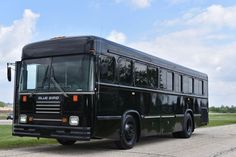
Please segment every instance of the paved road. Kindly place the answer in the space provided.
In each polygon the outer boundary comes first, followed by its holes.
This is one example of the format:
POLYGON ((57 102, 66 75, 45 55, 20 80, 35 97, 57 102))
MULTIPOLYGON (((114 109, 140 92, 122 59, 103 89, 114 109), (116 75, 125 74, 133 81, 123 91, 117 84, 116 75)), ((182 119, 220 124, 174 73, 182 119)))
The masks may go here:
POLYGON ((0 120, 0 125, 11 125, 12 124, 12 120, 0 120))
POLYGON ((105 141, 79 142, 73 146, 67 147, 62 146, 58 145, 52 145, 36 147, 15 149, 9 150, 0 150, 0 157, 7 156, 32 157, 61 157, 68 156, 72 157, 76 156, 87 157, 91 156, 96 157, 137 157, 236 157, 236 125, 229 125, 227 126, 216 127, 208 128, 201 128, 196 130, 193 135, 191 139, 177 139, 169 137, 151 137, 143 139, 131 150, 117 150, 114 146, 111 141, 105 141))

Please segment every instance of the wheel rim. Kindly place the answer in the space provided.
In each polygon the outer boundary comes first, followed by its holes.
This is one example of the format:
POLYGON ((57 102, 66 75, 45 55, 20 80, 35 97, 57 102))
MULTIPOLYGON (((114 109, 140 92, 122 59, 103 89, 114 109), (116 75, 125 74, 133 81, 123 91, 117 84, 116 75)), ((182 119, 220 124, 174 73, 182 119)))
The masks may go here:
POLYGON ((127 142, 130 142, 134 140, 136 135, 136 131, 135 126, 133 122, 127 122, 125 125, 124 132, 125 130, 124 134, 125 132, 125 138, 127 142))

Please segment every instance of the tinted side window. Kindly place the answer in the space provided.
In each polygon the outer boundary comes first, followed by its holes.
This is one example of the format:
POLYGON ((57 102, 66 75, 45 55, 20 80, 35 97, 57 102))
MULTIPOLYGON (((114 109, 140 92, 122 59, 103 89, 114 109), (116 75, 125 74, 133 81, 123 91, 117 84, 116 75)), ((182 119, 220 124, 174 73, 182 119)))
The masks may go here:
POLYGON ((132 82, 132 66, 131 61, 123 58, 121 58, 118 60, 119 68, 119 82, 122 84, 131 84, 132 82))
POLYGON ((199 81, 199 85, 198 83, 199 87, 199 92, 198 93, 199 95, 203 95, 203 81, 199 81))
POLYGON ((103 55, 99 56, 100 62, 100 79, 103 81, 108 82, 112 82, 114 79, 114 73, 115 63, 115 59, 113 57, 107 56, 101 56, 103 55))
POLYGON ((192 78, 188 78, 189 82, 189 91, 187 92, 192 93, 193 93, 193 79, 192 78))
POLYGON ((148 67, 148 85, 153 88, 158 86, 158 76, 157 78, 158 74, 157 69, 154 67, 148 67))
POLYGON ((143 64, 139 63, 135 63, 135 68, 134 66, 135 70, 135 85, 140 86, 147 86, 148 84, 147 68, 147 66, 143 64))
POLYGON ((167 71, 163 69, 160 69, 159 75, 160 77, 159 76, 160 80, 160 88, 166 89, 167 87, 167 71))
POLYGON ((167 90, 171 90, 172 92, 173 88, 173 73, 169 72, 167 72, 167 90))
POLYGON ((199 85, 198 87, 199 81, 196 79, 194 79, 194 94, 198 94, 199 92, 199 85))
POLYGON ((187 76, 183 76, 183 91, 184 93, 188 93, 189 91, 189 80, 187 76))
POLYGON ((177 92, 181 92, 181 76, 179 74, 175 74, 175 82, 174 80, 175 90, 177 92))
POLYGON ((208 94, 208 82, 206 81, 204 81, 204 95, 207 96, 208 94))

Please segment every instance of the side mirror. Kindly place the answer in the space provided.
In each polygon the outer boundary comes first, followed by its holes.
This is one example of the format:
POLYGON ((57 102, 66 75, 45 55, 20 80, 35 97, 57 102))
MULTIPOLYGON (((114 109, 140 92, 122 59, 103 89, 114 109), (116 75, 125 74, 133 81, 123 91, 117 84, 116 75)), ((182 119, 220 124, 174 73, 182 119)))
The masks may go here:
POLYGON ((7 67, 7 78, 10 83, 11 81, 11 67, 7 67))

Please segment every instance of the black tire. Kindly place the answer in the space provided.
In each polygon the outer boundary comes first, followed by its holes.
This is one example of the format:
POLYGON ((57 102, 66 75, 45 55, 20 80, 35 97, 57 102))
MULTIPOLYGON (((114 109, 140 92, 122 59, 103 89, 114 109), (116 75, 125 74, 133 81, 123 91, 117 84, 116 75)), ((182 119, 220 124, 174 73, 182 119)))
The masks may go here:
POLYGON ((57 139, 58 143, 60 143, 62 145, 67 146, 72 145, 77 141, 75 140, 69 140, 61 139, 57 139))
POLYGON ((194 126, 193 128, 193 120, 191 115, 189 114, 191 113, 187 113, 184 118, 183 130, 180 135, 181 135, 182 138, 187 138, 191 137, 193 130, 194 126))
POLYGON ((126 115, 124 119, 123 120, 120 132, 120 139, 119 141, 115 141, 116 146, 121 149, 129 149, 134 148, 132 147, 136 144, 137 138, 137 127, 136 122, 133 116, 131 115, 126 115))

